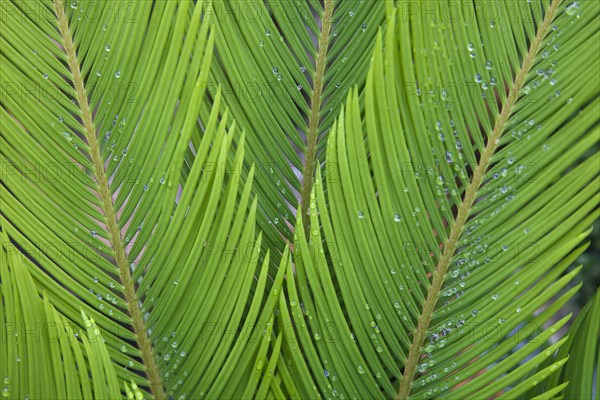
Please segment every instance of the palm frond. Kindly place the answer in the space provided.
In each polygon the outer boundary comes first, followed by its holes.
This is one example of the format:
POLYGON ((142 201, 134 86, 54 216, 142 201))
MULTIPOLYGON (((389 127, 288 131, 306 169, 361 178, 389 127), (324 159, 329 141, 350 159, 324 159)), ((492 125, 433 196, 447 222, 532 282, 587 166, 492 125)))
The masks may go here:
MULTIPOLYGON (((190 2, 96 3, 88 0, 64 4, 59 0, 41 5, 34 19, 23 4, 15 4, 16 12, 8 16, 8 30, 2 30, 2 79, 26 88, 41 85, 54 94, 51 102, 27 92, 20 98, 3 94, 1 164, 10 166, 2 180, 2 230, 30 258, 35 285, 71 324, 82 326, 81 309, 95 321, 104 338, 118 378, 129 383, 127 387, 155 397, 228 393, 231 397, 256 384, 254 375, 235 373, 265 357, 272 344, 270 322, 275 301, 262 301, 267 279, 267 263, 258 263, 262 237, 255 232, 257 201, 251 199, 252 167, 244 182, 234 169, 244 161, 244 135, 235 135, 236 125, 229 123, 220 92, 215 93, 210 114, 200 122, 198 118, 204 99, 215 37, 204 18, 203 4, 190 2), (134 101, 123 95, 121 82, 134 89, 134 101), (135 18, 114 21, 116 11, 121 18, 135 18)), ((281 286, 281 273, 272 287, 281 286)))
POLYGON ((88 317, 82 312, 79 321, 85 325, 85 330, 74 330, 69 323, 50 303, 47 297, 41 298, 28 270, 32 267, 31 262, 10 240, 7 234, 3 230, 0 268, 2 279, 0 286, 0 321, 2 325, 0 360, 0 374, 3 378, 2 394, 4 398, 114 398, 121 396, 115 371, 102 337, 93 319, 88 317))
POLYGON ((568 339, 555 355, 546 364, 552 363, 553 359, 564 358, 568 358, 567 363, 538 388, 534 388, 528 394, 532 397, 542 391, 551 391, 556 387, 565 386, 563 394, 565 399, 588 398, 593 398, 599 386, 598 381, 598 364, 600 357, 600 351, 598 347, 600 331, 600 295, 598 290, 593 297, 585 306, 569 328, 568 339))
MULTIPOLYGON (((599 33, 590 28, 598 16, 598 8, 590 4, 579 20, 556 1, 532 10, 519 32, 507 19, 492 25, 432 23, 416 17, 403 21, 400 12, 391 15, 387 25, 396 27, 378 35, 363 99, 353 90, 329 137, 325 178, 318 175, 311 203, 310 239, 296 235, 296 281, 289 281, 289 313, 282 313, 282 323, 296 322, 285 343, 302 342, 301 350, 286 349, 295 360, 289 373, 304 385, 301 397, 315 397, 313 385, 321 396, 424 398, 449 395, 454 398, 518 397, 562 366, 567 357, 558 358, 544 369, 535 368, 551 356, 566 339, 548 346, 544 344, 569 318, 547 325, 554 314, 577 289, 560 292, 579 270, 561 276, 587 245, 580 246, 597 214, 598 173, 593 156, 568 170, 597 140, 598 76, 598 56, 588 58, 575 79, 561 72, 560 65, 575 52, 590 54, 599 33), (426 99, 429 89, 455 84, 457 100, 467 95, 467 82, 474 78, 479 85, 469 102, 426 99), (437 55, 432 60, 446 60, 438 65, 416 54, 423 51, 437 55), (494 54, 496 41, 505 44, 503 57, 494 54), (500 35, 517 35, 512 49, 500 35), (547 71, 556 60, 555 73, 547 71), (312 380, 300 379, 313 372, 312 380), (533 89, 536 101, 529 101, 533 89)), ((476 7, 463 12, 473 16, 482 11, 476 7)), ((302 219, 298 217, 297 230, 302 232, 302 219)))
POLYGON ((235 120, 247 133, 248 148, 247 161, 256 164, 255 191, 261 199, 257 225, 264 233, 268 247, 280 253, 286 239, 291 241, 295 209, 306 209, 317 161, 323 162, 323 150, 327 133, 338 113, 348 89, 356 84, 363 85, 368 67, 368 58, 377 29, 385 21, 385 8, 393 3, 388 1, 350 1, 338 2, 328 0, 302 2, 243 2, 211 1, 209 7, 217 35, 218 56, 211 73, 211 83, 223 85, 224 99, 235 120))

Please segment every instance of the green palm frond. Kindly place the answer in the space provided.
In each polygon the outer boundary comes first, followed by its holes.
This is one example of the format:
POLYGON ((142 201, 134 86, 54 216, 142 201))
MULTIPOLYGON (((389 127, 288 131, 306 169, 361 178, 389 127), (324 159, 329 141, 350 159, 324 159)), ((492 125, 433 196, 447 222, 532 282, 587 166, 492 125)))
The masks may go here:
POLYGON ((248 134, 248 161, 257 165, 255 191, 261 199, 258 225, 265 235, 268 247, 280 252, 286 239, 291 240, 295 209, 306 209, 317 159, 322 162, 327 133, 337 115, 349 88, 357 84, 362 85, 368 69, 368 58, 377 29, 385 21, 385 9, 394 3, 387 1, 336 1, 234 2, 217 0, 210 2, 208 10, 213 20, 217 34, 218 55, 211 74, 211 83, 215 82, 223 86, 225 101, 235 120, 248 134))
MULTIPOLYGON (((542 371, 535 368, 565 341, 543 345, 569 318, 542 328, 575 291, 571 290, 552 300, 579 270, 560 276, 585 248, 579 244, 598 215, 598 174, 596 158, 589 158, 571 171, 566 170, 598 140, 597 57, 590 58, 577 80, 556 72, 562 94, 575 97, 571 102, 555 95, 557 87, 546 78, 551 61, 560 65, 574 51, 590 52, 598 38, 598 31, 585 32, 598 15, 592 6, 576 23, 555 1, 527 26, 502 58, 487 50, 494 34, 504 35, 505 20, 490 26, 432 24, 416 18, 396 24, 393 14, 387 24, 398 28, 379 35, 362 103, 356 90, 350 94, 339 121, 330 134, 327 154, 326 193, 319 173, 312 197, 310 239, 296 235, 297 282, 289 282, 291 319, 297 328, 288 343, 297 336, 302 345, 291 373, 300 377, 313 370, 319 374, 306 384, 302 397, 314 397, 313 384, 322 395, 361 397, 431 398, 450 390, 452 398, 488 398, 510 387, 504 395, 515 399, 567 361, 561 357, 542 371), (430 87, 456 85, 456 100, 464 97, 472 76, 478 82, 476 94, 469 102, 425 99, 430 87), (435 65, 418 56, 410 37, 422 40, 417 46, 437 55, 431 59, 445 62, 435 65), (516 341, 511 332, 526 323, 542 330, 516 341), (527 87, 534 87, 537 101, 530 101, 527 87), (525 344, 508 358, 506 354, 523 340, 525 344), (543 54, 560 42, 550 60, 543 54), (518 49, 517 42, 529 43, 529 48, 518 49), (420 82, 421 95, 416 94, 414 82, 420 82), (471 45, 477 48, 475 58, 470 58, 471 45), (311 316, 305 327, 303 314, 311 316), (578 110, 577 120, 569 118, 578 110)), ((297 230, 302 231, 302 220, 298 217, 297 230)))
MULTIPOLYGON (((567 385, 563 393, 565 399, 592 399, 600 386, 597 373, 600 356, 599 340, 600 334, 600 290, 593 297, 581 311, 569 329, 569 337, 565 343, 554 356, 554 359, 569 357, 569 361, 555 374, 548 379, 542 387, 545 390, 549 391, 562 385, 567 385)), ((531 392, 532 397, 539 392, 531 392)), ((545 363, 551 363, 552 359, 545 363)))
POLYGON ((6 232, 2 232, 2 248, 0 268, 2 272, 0 318, 2 325, 0 374, 3 378, 2 398, 115 398, 121 396, 115 371, 102 337, 95 323, 82 312, 79 321, 85 325, 85 330, 75 331, 68 322, 49 302, 47 297, 41 298, 28 271, 32 264, 19 249, 10 242, 6 232))
MULTIPOLYGON (((200 123, 197 118, 203 101, 212 56, 214 37, 202 19, 203 5, 186 2, 97 3, 81 1, 67 4, 57 1, 52 4, 39 4, 35 20, 27 13, 27 3, 15 4, 16 12, 7 16, 10 30, 2 30, 2 80, 26 88, 40 85, 54 94, 51 100, 27 94, 21 99, 3 94, 2 121, 2 165, 8 167, 2 177, 2 229, 18 247, 24 249, 35 268, 30 269, 38 290, 45 292, 49 302, 72 324, 81 326, 80 308, 95 321, 102 332, 119 381, 131 382, 158 398, 185 393, 195 398, 204 392, 242 394, 235 392, 252 386, 253 375, 236 373, 265 355, 271 344, 270 322, 275 301, 262 301, 267 278, 266 263, 258 264, 261 239, 255 232, 256 200, 251 201, 251 184, 243 181, 234 169, 243 162, 245 148, 243 136, 233 145, 235 125, 229 127, 226 113, 221 119, 221 95, 216 93, 210 115, 200 123), (126 13, 130 4, 136 5, 135 21, 111 22, 115 12, 126 13), (134 103, 123 96, 121 82, 136 89, 134 103), (20 61, 30 59, 38 70, 20 61), (190 150, 195 154, 192 160, 184 158, 190 150)), ((251 183, 253 174, 251 169, 246 180, 251 183)), ((273 285, 281 285, 282 274, 273 285)))
POLYGON ((3 2, 0 36, 0 230, 2 239, 0 323, 29 331, 52 324, 61 334, 59 341, 39 341, 2 329, 0 377, 6 377, 3 397, 58 398, 411 398, 553 398, 586 395, 592 376, 578 371, 596 362, 584 344, 598 336, 594 305, 588 306, 564 337, 570 316, 558 313, 579 288, 573 282, 582 267, 570 268, 589 245, 584 242, 599 214, 600 183, 598 161, 600 71, 600 2, 547 0, 512 2, 489 0, 459 3, 343 0, 269 2, 172 0, 142 1, 44 0, 3 2))

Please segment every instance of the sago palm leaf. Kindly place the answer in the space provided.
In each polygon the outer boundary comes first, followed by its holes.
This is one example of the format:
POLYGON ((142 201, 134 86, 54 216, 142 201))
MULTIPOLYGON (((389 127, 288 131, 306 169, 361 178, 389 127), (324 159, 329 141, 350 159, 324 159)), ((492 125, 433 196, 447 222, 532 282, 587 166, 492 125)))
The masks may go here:
MULTIPOLYGON (((262 299, 267 278, 268 256, 258 265, 260 240, 255 231, 256 200, 250 200, 251 185, 241 180, 234 167, 244 162, 244 136, 232 147, 235 125, 228 128, 227 116, 220 118, 220 94, 216 94, 209 117, 198 122, 213 50, 214 35, 209 32, 201 3, 181 2, 100 3, 83 1, 65 2, 15 3, 5 16, 7 29, 2 28, 2 145, 1 230, 11 240, 5 244, 22 250, 35 284, 58 313, 75 327, 83 325, 81 310, 95 321, 105 339, 118 379, 132 382, 157 398, 184 393, 195 399, 209 391, 213 396, 238 397, 257 389, 252 367, 265 358, 271 342, 272 312, 277 299, 262 299), (195 157, 185 159, 190 150, 195 157)), ((47 382, 34 397, 62 396, 47 382)), ((11 394, 20 398, 28 394, 26 386, 10 387, 11 394)), ((7 372, 14 383, 18 369, 7 372)), ((64 364, 72 375, 76 365, 64 364)), ((281 285, 282 273, 273 285, 281 285)))
MULTIPOLYGON (((599 382, 598 369, 600 357, 600 290, 595 295, 581 311, 569 329, 569 336, 566 342, 554 356, 554 359, 568 357, 569 359, 559 372, 549 378, 543 387, 550 388, 560 387, 562 382, 569 382, 563 393, 565 399, 592 399, 600 386, 599 382)), ((553 358, 546 362, 552 362, 553 358)))
POLYGON ((2 324, 0 360, 0 374, 3 378, 2 397, 49 398, 117 398, 120 392, 116 374, 102 337, 93 320, 88 318, 82 312, 82 320, 86 327, 85 333, 81 330, 75 333, 64 318, 50 304, 47 298, 41 299, 28 271, 27 260, 15 247, 11 246, 6 233, 2 231, 2 248, 0 270, 2 271, 0 317, 2 324))
MULTIPOLYGON (((598 40, 598 5, 584 2, 581 16, 568 12, 558 3, 532 5, 515 26, 504 11, 494 23, 483 22, 482 10, 465 5, 463 15, 478 15, 476 22, 452 24, 424 19, 420 13, 404 19, 401 9, 389 17, 387 34, 378 36, 363 99, 353 90, 329 138, 325 169, 328 192, 323 191, 324 180, 318 173, 310 204, 311 216, 308 242, 299 232, 295 239, 297 281, 288 280, 289 306, 282 303, 281 324, 296 326, 286 331, 284 351, 295 361, 288 369, 290 391, 308 399, 317 396, 427 398, 518 398, 558 369, 568 359, 564 353, 544 368, 538 368, 565 340, 545 344, 569 319, 549 320, 576 290, 560 291, 578 272, 562 273, 586 247, 579 244, 598 215, 598 170, 595 156, 568 170, 598 139, 598 55, 592 52, 598 40), (578 53, 589 54, 576 68, 567 63, 578 53)), ((297 231, 303 232, 303 220, 298 216, 297 231)), ((558 393, 552 386, 546 396, 558 393)))
POLYGON ((223 86, 224 100, 238 124, 247 132, 249 166, 254 162, 257 167, 254 189, 261 199, 257 221, 266 238, 265 244, 276 253, 281 252, 286 239, 291 241, 295 209, 306 210, 317 159, 323 162, 326 134, 336 116, 349 88, 357 84, 362 85, 368 68, 368 58, 377 29, 384 21, 386 5, 391 6, 392 1, 322 1, 243 2, 215 0, 209 3, 207 12, 214 17, 218 53, 209 84, 213 87, 223 86))
POLYGON ((588 151, 598 142, 600 5, 593 1, 459 2, 326 1, 256 2, 214 1, 68 1, 11 2, 3 9, 0 39, 0 152, 2 167, 0 198, 2 324, 23 321, 25 332, 53 324, 64 324, 64 341, 21 345, 11 332, 3 332, 2 367, 8 397, 100 397, 211 398, 550 398, 561 395, 573 375, 570 340, 557 334, 569 318, 555 319, 556 312, 578 289, 566 287, 580 270, 566 271, 588 245, 582 243, 598 213, 598 164, 588 151), (72 332, 87 329, 74 341, 72 332))

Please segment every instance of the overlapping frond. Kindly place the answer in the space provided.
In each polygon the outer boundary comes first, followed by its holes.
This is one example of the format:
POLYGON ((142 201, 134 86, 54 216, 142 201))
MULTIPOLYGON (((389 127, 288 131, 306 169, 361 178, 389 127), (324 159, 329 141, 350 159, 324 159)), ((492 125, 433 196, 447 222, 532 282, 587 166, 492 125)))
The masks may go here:
MULTIPOLYGON (((251 197, 253 169, 241 177, 245 148, 244 135, 229 120, 219 92, 213 93, 210 112, 199 121, 211 64, 214 40, 203 4, 189 1, 147 2, 55 2, 31 4, 16 3, 6 22, 8 29, 2 29, 2 145, 1 228, 29 260, 36 287, 71 324, 82 326, 81 309, 94 320, 104 339, 118 379, 128 383, 121 391, 134 389, 149 396, 232 397, 257 390, 256 374, 238 372, 266 359, 271 348, 272 318, 275 301, 265 301, 269 255, 260 255, 261 239, 255 229, 257 199, 251 197)), ((282 275, 272 285, 281 285, 282 275)))
POLYGON ((549 324, 549 320, 577 289, 563 290, 579 270, 564 272, 587 245, 580 245, 598 214, 598 161, 591 156, 572 167, 598 140, 598 57, 591 51, 598 39, 598 5, 582 1, 576 13, 557 2, 529 2, 517 24, 502 11, 494 21, 486 21, 482 13, 486 6, 505 7, 505 3, 464 4, 462 14, 479 16, 474 21, 457 23, 420 18, 420 13, 404 20, 401 10, 389 17, 387 34, 379 34, 363 97, 353 90, 329 137, 324 177, 318 177, 311 201, 311 222, 308 241, 301 235, 295 236, 296 280, 289 282, 288 312, 282 312, 282 323, 294 321, 295 330, 286 330, 288 344, 299 340, 301 349, 283 348, 296 360, 288 373, 297 378, 291 388, 306 397, 325 396, 423 398, 518 397, 553 373, 567 360, 564 354, 543 368, 538 368, 566 339, 545 344, 569 318, 549 324), (576 66, 567 62, 578 53, 592 55, 576 66))
POLYGON ((553 359, 568 358, 567 362, 560 371, 553 375, 538 388, 533 388, 528 394, 531 398, 542 392, 550 392, 561 386, 566 386, 563 393, 564 399, 593 398, 599 386, 597 371, 600 358, 599 338, 600 334, 600 294, 598 290, 595 296, 586 304, 569 329, 567 340, 551 360, 547 360, 545 364, 553 363, 553 359))
POLYGON ((2 326, 0 339, 0 373, 3 379, 1 393, 3 398, 118 398, 121 392, 115 371, 99 330, 93 320, 82 313, 79 320, 86 326, 83 330, 73 327, 52 305, 46 296, 42 299, 28 270, 35 267, 23 252, 11 242, 7 234, 3 230, 0 264, 2 280, 0 284, 0 322, 2 326))
POLYGON ((386 6, 392 5, 391 1, 322 1, 243 2, 216 0, 208 5, 215 27, 218 53, 211 75, 212 87, 223 85, 224 99, 236 122, 247 132, 248 151, 247 160, 257 166, 254 190, 261 198, 258 225, 264 233, 268 247, 280 253, 286 240, 292 239, 295 210, 306 206, 310 192, 317 160, 323 161, 323 151, 326 135, 339 111, 348 89, 356 84, 363 85, 368 67, 368 58, 377 29, 384 22, 386 6))

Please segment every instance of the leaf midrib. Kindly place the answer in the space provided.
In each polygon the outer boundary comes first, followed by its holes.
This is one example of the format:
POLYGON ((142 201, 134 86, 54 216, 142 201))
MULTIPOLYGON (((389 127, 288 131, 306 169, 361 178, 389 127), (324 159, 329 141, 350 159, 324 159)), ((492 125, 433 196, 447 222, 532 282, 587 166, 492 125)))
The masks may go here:
POLYGON ((313 183, 313 178, 315 170, 316 156, 316 151, 319 134, 321 105, 323 100, 322 95, 324 84, 324 78, 327 60, 327 53, 329 45, 329 39, 333 18, 334 0, 325 0, 324 9, 321 19, 321 31, 318 46, 318 52, 316 61, 315 74, 313 80, 313 91, 311 97, 311 107, 309 115, 309 129, 307 135, 307 147, 305 160, 305 164, 303 170, 303 179, 299 209, 302 214, 304 226, 309 228, 310 224, 309 217, 306 211, 308 207, 313 183))
POLYGON ((498 142, 503 132, 507 122, 518 99, 520 91, 534 62, 535 57, 556 13, 561 0, 553 0, 545 15, 543 22, 539 27, 535 38, 531 43, 528 53, 523 60, 521 68, 518 72, 504 104, 500 115, 489 138, 485 149, 481 156, 480 161, 474 173, 451 229, 450 235, 445 243, 442 257, 438 263, 434 272, 432 282, 428 290, 427 298, 417 325, 406 362, 403 376, 401 380, 397 400, 403 400, 408 399, 410 393, 415 372, 435 307, 449 266, 456 249, 457 244, 472 207, 486 171, 496 150, 498 142))
POLYGON ((130 273, 129 266, 110 191, 98 142, 86 91, 68 21, 65 14, 62 0, 54 0, 54 6, 61 35, 63 39, 64 49, 67 56, 76 91, 77 100, 81 110, 85 134, 89 147, 98 189, 114 254, 130 315, 132 319, 132 326, 134 330, 152 392, 155 398, 160 399, 166 398, 158 369, 153 353, 152 347, 144 321, 137 297, 134 282, 130 273))

